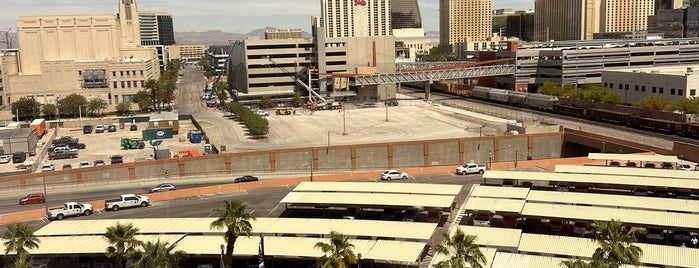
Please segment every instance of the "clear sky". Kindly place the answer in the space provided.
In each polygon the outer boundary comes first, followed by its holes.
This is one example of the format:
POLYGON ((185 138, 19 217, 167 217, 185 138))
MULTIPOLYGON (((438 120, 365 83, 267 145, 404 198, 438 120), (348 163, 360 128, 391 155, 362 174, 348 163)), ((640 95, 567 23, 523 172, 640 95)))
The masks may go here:
MULTIPOLYGON (((299 28, 306 31, 310 31, 310 16, 320 16, 320 0, 283 1, 279 0, 137 0, 138 8, 142 10, 170 12, 173 16, 175 31, 195 31, 220 30, 228 32, 245 33, 260 28, 268 27, 283 28, 299 28)), ((0 32, 10 28, 16 31, 16 20, 18 16, 62 15, 109 14, 118 14, 118 0, 2 0, 2 8, 0 8, 0 32)), ((424 28, 428 31, 435 31, 439 29, 438 14, 438 0, 418 0, 421 7, 424 28)), ((534 0, 493 0, 493 8, 533 9, 534 0)))

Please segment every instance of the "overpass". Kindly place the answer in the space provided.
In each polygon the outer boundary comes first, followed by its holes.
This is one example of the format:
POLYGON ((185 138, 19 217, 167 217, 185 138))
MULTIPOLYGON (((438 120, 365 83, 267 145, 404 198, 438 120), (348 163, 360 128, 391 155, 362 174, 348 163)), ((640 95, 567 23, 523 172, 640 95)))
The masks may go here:
POLYGON ((399 72, 388 74, 358 74, 336 73, 331 74, 333 78, 349 78, 349 86, 362 86, 384 84, 393 84, 411 82, 430 82, 439 80, 460 79, 492 76, 509 75, 514 74, 516 67, 512 58, 474 62, 432 62, 403 64, 399 65, 399 72))

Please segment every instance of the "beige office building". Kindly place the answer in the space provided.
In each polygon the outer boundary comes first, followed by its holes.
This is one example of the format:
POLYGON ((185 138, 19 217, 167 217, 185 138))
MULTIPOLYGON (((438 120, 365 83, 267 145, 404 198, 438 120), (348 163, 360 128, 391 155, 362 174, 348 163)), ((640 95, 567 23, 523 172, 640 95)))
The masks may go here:
POLYGON ((642 32, 647 31, 648 17, 654 14, 656 0, 574 0, 570 1, 552 0, 535 0, 535 19, 534 40, 541 41, 592 40, 595 33, 633 32, 642 32))
POLYGON ((204 45, 174 45, 170 46, 165 46, 166 51, 169 60, 177 59, 184 61, 182 62, 194 64, 199 62, 206 54, 205 53, 206 49, 204 45))
POLYGON ((326 37, 379 36, 391 35, 391 13, 390 0, 321 0, 322 26, 326 28, 326 37))
POLYGON ((451 46, 459 42, 463 42, 468 39, 474 41, 483 41, 488 39, 492 34, 492 0, 440 0, 440 46, 444 47, 451 46))
POLYGON ((141 48, 140 41, 138 11, 134 0, 120 0, 119 5, 120 16, 112 15, 46 16, 19 17, 17 23, 19 53, 6 55, 2 59, 4 90, 3 101, 0 105, 8 105, 22 97, 32 97, 42 104, 54 103, 59 99, 73 93, 84 95, 87 99, 100 98, 106 100, 112 109, 118 103, 131 101, 132 97, 142 89, 146 80, 158 78, 160 74, 156 50, 152 48, 141 48))

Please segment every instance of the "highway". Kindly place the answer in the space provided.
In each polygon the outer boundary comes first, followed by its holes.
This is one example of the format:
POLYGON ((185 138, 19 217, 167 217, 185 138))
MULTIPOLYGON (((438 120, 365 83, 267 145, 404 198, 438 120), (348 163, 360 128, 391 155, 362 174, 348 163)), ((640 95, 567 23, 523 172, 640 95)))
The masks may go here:
MULTIPOLYGON (((242 191, 235 191, 218 194, 204 195, 158 202, 154 202, 151 206, 143 208, 134 208, 115 211, 105 211, 100 207, 96 208, 95 214, 85 217, 64 219, 64 221, 78 220, 107 219, 152 218, 185 217, 210 217, 214 208, 221 207, 224 200, 240 199, 246 202, 256 217, 279 217, 285 209, 279 202, 293 187, 276 187, 274 188, 265 188, 242 191)), ((477 174, 460 176, 449 173, 421 175, 403 181, 381 181, 367 178, 360 181, 376 181, 376 183, 427 183, 464 185, 460 194, 461 202, 465 199, 473 184, 482 182, 482 176, 477 174)), ((77 191, 63 194, 56 198, 63 200, 96 201, 126 192, 114 190, 106 190, 102 192, 91 192, 77 191)), ((14 201, 10 204, 2 205, 2 214, 11 211, 18 211, 24 209, 42 209, 45 204, 39 204, 20 206, 14 201)), ((37 229, 49 223, 44 219, 27 222, 37 229)), ((0 226, 0 233, 5 232, 6 226, 0 226)), ((144 188, 132 188, 137 194, 139 189, 143 192, 144 188)))

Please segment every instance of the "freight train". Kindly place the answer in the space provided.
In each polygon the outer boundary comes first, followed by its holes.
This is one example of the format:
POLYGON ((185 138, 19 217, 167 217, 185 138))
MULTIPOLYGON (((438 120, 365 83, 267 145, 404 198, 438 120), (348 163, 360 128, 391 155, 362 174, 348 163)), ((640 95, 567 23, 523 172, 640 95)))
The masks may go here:
POLYGON ((586 119, 599 122, 604 122, 641 129, 671 134, 676 134, 690 138, 699 139, 699 123, 689 122, 686 116, 665 112, 644 110, 640 108, 616 105, 583 105, 584 101, 574 101, 567 99, 559 99, 554 96, 532 93, 526 93, 487 87, 475 86, 468 90, 448 90, 444 90, 439 86, 435 86, 435 90, 451 94, 455 94, 481 100, 532 109, 540 110, 573 117, 586 119))

